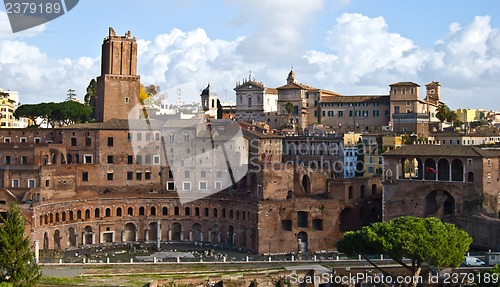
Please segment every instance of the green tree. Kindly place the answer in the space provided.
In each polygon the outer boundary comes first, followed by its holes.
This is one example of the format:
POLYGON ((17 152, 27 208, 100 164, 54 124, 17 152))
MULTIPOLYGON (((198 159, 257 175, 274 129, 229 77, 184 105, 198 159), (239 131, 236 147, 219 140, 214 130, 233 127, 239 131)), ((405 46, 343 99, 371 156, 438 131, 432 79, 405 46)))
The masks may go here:
POLYGON ((0 228, 0 282, 6 282, 11 283, 13 287, 26 287, 35 286, 41 277, 41 273, 39 267, 35 261, 34 253, 29 238, 25 234, 25 221, 19 207, 15 204, 11 204, 8 211, 6 219, 1 219, 3 224, 0 228))
POLYGON ((87 106, 91 107, 91 120, 95 120, 95 108, 97 89, 97 83, 95 79, 92 79, 86 89, 86 93, 84 97, 84 102, 87 106))
POLYGON ((293 113, 294 107, 293 103, 289 102, 288 101, 285 105, 285 107, 284 107, 287 114, 287 115, 291 115, 293 113))
MULTIPOLYGON (((463 260, 465 252, 469 249, 472 239, 465 231, 458 229, 455 225, 441 222, 438 218, 433 217, 421 218, 407 216, 394 219, 388 222, 380 223, 375 223, 371 226, 365 226, 361 230, 346 232, 336 245, 338 251, 351 255, 360 254, 371 264, 384 273, 390 275, 367 257, 368 255, 383 254, 387 255, 410 272, 416 280, 420 274, 422 266, 425 262, 438 268, 447 267, 457 268, 463 260), (405 258, 412 261, 408 263, 404 262, 405 258)), ((416 286, 418 281, 414 280, 412 286, 416 286)))
POLYGON ((149 96, 154 96, 160 92, 160 87, 152 84, 149 85, 144 87, 147 94, 151 95, 149 96))
POLYGON ((86 122, 92 120, 92 108, 86 105, 73 101, 67 101, 59 103, 42 103, 30 105, 20 105, 14 113, 15 118, 25 117, 33 120, 34 121, 39 118, 45 123, 53 127, 60 126, 70 125, 70 124, 86 122))
POLYGON ((450 109, 446 104, 442 103, 438 106, 436 116, 441 122, 443 122, 449 119, 450 117, 451 110, 450 109))

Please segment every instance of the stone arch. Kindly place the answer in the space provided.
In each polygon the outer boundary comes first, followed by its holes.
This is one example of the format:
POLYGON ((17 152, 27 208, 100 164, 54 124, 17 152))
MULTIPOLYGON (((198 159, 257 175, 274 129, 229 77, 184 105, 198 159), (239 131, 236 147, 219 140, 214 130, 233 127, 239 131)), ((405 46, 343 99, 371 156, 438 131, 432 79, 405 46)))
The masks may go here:
POLYGON ((455 200, 453 196, 449 192, 442 190, 435 190, 430 192, 429 192, 425 198, 425 216, 434 216, 441 217, 445 215, 451 215, 455 214, 455 200))
POLYGON ((68 229, 68 240, 69 246, 74 247, 78 246, 77 245, 77 237, 76 233, 75 228, 71 227, 69 228, 68 229))
POLYGON ((438 180, 441 181, 449 181, 450 179, 450 165, 447 159, 446 159, 443 158, 438 161, 438 180))
POLYGON ((455 159, 452 161, 451 168, 451 172, 452 176, 451 180, 454 181, 463 181, 464 173, 464 169, 463 162, 459 159, 455 159))
POLYGON ((60 232, 58 229, 54 231, 54 248, 60 250, 61 248, 61 238, 62 238, 60 234, 60 232))
POLYGON ((43 249, 47 249, 45 250, 49 249, 49 240, 48 233, 46 232, 44 232, 43 243, 43 249))
POLYGON ((174 222, 172 225, 172 241, 181 241, 182 239, 182 227, 181 223, 177 222, 174 222))
POLYGON ((468 172, 467 177, 467 182, 474 182, 474 173, 472 172, 468 172))
POLYGON ((240 241, 240 246, 245 247, 246 247, 247 243, 247 228, 245 226, 241 226, 240 229, 239 233, 240 241))
POLYGON ((150 222, 148 226, 148 241, 156 241, 158 236, 157 227, 158 227, 157 222, 150 222))
POLYGON ((306 194, 310 194, 310 179, 308 175, 304 175, 302 179, 302 186, 304 190, 304 191, 306 194))
POLYGON ((285 198, 289 199, 293 198, 293 194, 292 190, 289 190, 287 193, 287 197, 285 198))
POLYGON ((211 227, 210 236, 210 242, 215 243, 219 243, 220 241, 220 229, 218 225, 216 224, 211 227))
POLYGON ((137 240, 136 237, 137 237, 136 232, 136 226, 134 223, 130 223, 130 222, 124 225, 124 241, 127 242, 135 241, 137 240))
POLYGON ((194 223, 192 227, 192 241, 197 242, 202 242, 203 240, 203 233, 201 224, 197 223, 194 223))
POLYGON ((308 251, 308 235, 306 232, 302 231, 303 232, 299 232, 297 236, 297 241, 299 252, 303 253, 307 253, 308 251))
POLYGON ((357 228, 357 223, 355 212, 350 208, 345 208, 340 214, 339 218, 340 230, 342 232, 354 230, 358 229, 357 228))
POLYGON ((93 230, 91 226, 87 226, 84 228, 83 243, 84 245, 93 244, 93 230))
POLYGON ((227 234, 227 238, 226 243, 230 245, 234 245, 234 226, 230 225, 229 224, 227 234))
POLYGON ((425 160, 425 168, 424 166, 425 172, 424 179, 427 180, 436 180, 437 172, 436 167, 436 163, 434 159, 429 158, 425 160))

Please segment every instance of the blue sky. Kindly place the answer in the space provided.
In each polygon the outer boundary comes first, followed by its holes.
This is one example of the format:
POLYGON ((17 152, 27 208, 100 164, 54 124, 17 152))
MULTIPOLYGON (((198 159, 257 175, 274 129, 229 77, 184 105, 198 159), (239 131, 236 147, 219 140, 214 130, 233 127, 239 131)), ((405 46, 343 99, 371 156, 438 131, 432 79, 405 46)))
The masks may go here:
POLYGON ((213 0, 143 0, 81 0, 79 4, 68 13, 48 23, 21 33, 12 34, 5 11, 0 8, 0 88, 19 91, 22 103, 65 100, 67 89, 75 89, 78 97, 83 98, 88 82, 100 74, 100 47, 110 25, 122 36, 128 29, 139 41, 139 72, 142 83, 159 85, 170 102, 174 102, 176 89, 181 86, 183 99, 187 102, 198 100, 198 92, 209 82, 222 99, 234 100, 234 83, 247 77, 250 70, 255 79, 270 87, 282 86, 292 65, 300 82, 346 95, 369 94, 388 94, 389 84, 400 81, 414 81, 422 86, 431 81, 441 81, 443 100, 452 108, 468 107, 500 110, 500 1, 472 1, 306 0, 213 0))

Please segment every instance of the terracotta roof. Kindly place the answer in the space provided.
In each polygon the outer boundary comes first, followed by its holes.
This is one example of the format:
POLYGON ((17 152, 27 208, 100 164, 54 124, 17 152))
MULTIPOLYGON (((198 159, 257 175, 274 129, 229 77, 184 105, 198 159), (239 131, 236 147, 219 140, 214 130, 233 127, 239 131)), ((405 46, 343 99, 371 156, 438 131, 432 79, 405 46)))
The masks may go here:
POLYGON ((421 86, 413 82, 396 82, 398 83, 394 83, 388 86, 416 86, 420 87, 421 86))
POLYGON ((389 102, 390 100, 390 96, 388 95, 361 95, 359 96, 337 96, 325 97, 321 99, 321 102, 346 103, 353 102, 389 102))
POLYGON ((102 130, 124 130, 147 129, 151 129, 156 130, 161 128, 163 122, 152 119, 116 119, 112 119, 105 122, 94 123, 76 124, 59 128, 62 129, 79 129, 102 130))
POLYGON ((483 149, 473 146, 449 145, 405 145, 401 147, 393 150, 391 150, 383 153, 384 156, 434 156, 457 157, 496 157, 500 156, 500 150, 489 150, 483 149))
POLYGON ((298 83, 288 83, 285 85, 281 86, 275 89, 278 89, 276 90, 292 89, 296 89, 313 90, 318 90, 318 89, 304 84, 298 83))

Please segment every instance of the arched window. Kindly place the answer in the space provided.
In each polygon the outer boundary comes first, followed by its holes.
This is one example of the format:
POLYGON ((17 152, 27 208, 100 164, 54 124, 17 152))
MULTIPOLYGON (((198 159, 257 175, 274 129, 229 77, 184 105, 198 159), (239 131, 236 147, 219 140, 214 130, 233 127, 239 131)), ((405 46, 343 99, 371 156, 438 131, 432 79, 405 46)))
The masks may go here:
POLYGON ((168 208, 167 207, 163 207, 162 210, 162 215, 168 215, 168 208))
POLYGON ((129 207, 127 211, 127 213, 129 216, 133 216, 133 208, 131 207, 129 207))
POLYGON ((105 212, 105 216, 108 217, 112 216, 111 215, 111 209, 110 208, 106 208, 105 212))
POLYGON ((145 214, 145 208, 141 206, 139 209, 139 214, 140 216, 144 216, 145 214))
POLYGON ((116 216, 122 216, 122 208, 120 207, 118 207, 116 211, 116 216))
POLYGON ((156 207, 151 207, 150 210, 150 215, 155 216, 156 216, 156 207))

